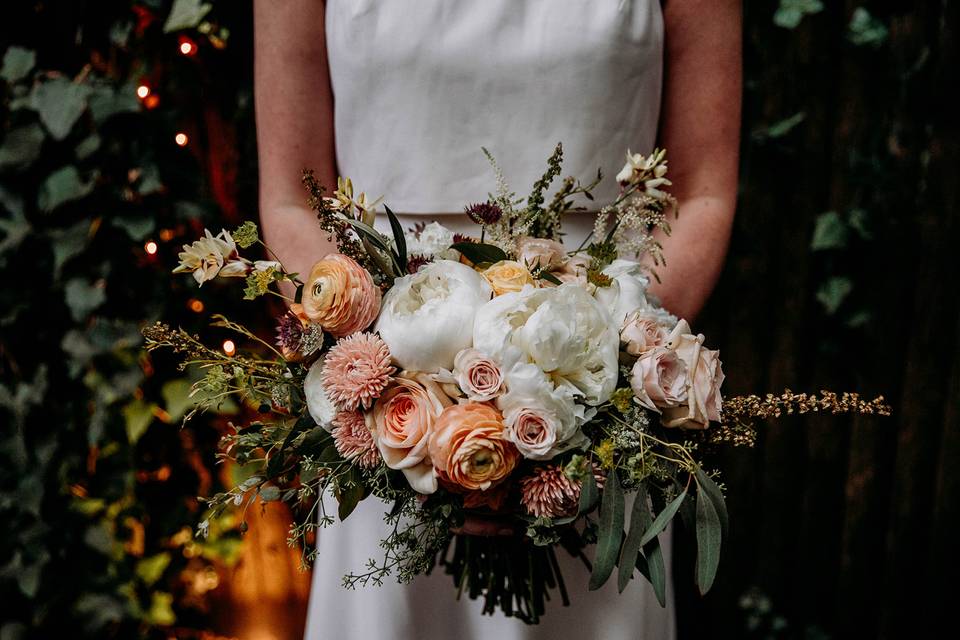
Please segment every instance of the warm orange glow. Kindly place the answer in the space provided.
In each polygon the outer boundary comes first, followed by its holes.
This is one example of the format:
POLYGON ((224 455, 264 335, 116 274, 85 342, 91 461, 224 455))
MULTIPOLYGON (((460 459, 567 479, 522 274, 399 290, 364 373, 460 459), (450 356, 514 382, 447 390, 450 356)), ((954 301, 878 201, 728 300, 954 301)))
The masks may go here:
POLYGON ((151 90, 149 86, 145 85, 139 85, 136 90, 137 96, 141 99, 145 99, 151 94, 151 90))
POLYGON ((222 347, 224 352, 227 356, 231 356, 235 354, 236 350, 236 346, 233 341, 228 339, 224 341, 222 347))
POLYGON ((152 109, 156 108, 159 104, 160 100, 158 96, 154 94, 150 94, 143 102, 147 109, 152 109))
POLYGON ((159 233, 160 241, 168 242, 173 239, 174 235, 174 231, 171 229, 162 229, 159 233))
POLYGON ((187 145, 189 141, 189 137, 183 132, 180 132, 175 135, 175 141, 178 146, 183 147, 187 145))
POLYGON ((188 302, 188 306, 190 310, 197 313, 201 313, 204 309, 204 305, 202 301, 194 298, 188 302))
POLYGON ((156 254, 158 250, 158 244, 154 241, 150 240, 144 245, 144 249, 148 255, 152 255, 156 254))

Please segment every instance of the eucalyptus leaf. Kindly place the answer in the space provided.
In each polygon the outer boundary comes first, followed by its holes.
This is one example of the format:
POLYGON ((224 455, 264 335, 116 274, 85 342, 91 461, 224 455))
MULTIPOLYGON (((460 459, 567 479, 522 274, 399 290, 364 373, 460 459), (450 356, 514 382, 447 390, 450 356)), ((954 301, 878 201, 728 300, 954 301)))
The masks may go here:
POLYGON ((507 254, 497 246, 483 243, 465 242, 457 242, 450 247, 458 251, 474 264, 487 263, 494 263, 508 259, 507 254))
POLYGON ((704 495, 700 495, 696 501, 696 536, 697 542, 696 583, 701 595, 706 594, 712 586, 718 569, 722 536, 722 529, 720 520, 711 500, 704 495))
POLYGON ((675 515, 687 496, 687 491, 685 488, 681 493, 674 498, 661 512, 654 520, 642 537, 640 542, 640 546, 644 546, 665 529, 675 515))
POLYGON ((9 83, 14 83, 26 77, 34 67, 36 62, 36 53, 32 50, 16 46, 11 46, 5 52, 3 57, 2 68, 0 68, 0 76, 9 83))
POLYGON ((197 27, 206 15, 212 8, 212 4, 204 2, 201 0, 175 0, 167 19, 164 24, 163 29, 164 33, 169 33, 174 31, 193 28, 197 27))
POLYGON ((596 480, 593 473, 587 473, 582 483, 581 492, 579 500, 578 513, 581 515, 587 513, 593 509, 599 499, 599 493, 597 487, 596 480))
POLYGON ((93 90, 87 85, 75 83, 64 77, 57 77, 38 84, 31 93, 30 102, 31 108, 38 112, 42 123, 56 140, 62 140, 70 133, 74 125, 87 108, 87 99, 93 90))
POLYGON ((646 559, 649 573, 648 578, 653 588, 655 594, 661 607, 666 607, 666 569, 661 546, 658 538, 654 538, 651 542, 644 546, 644 552, 646 559))
POLYGON ((402 227, 393 211, 389 207, 385 205, 385 209, 391 228, 394 238, 395 245, 397 250, 399 265, 401 269, 401 273, 405 273, 407 269, 407 250, 406 243, 402 227))
POLYGON ((712 504, 719 518, 721 524, 723 536, 727 536, 728 532, 729 524, 728 512, 723 494, 715 481, 698 466, 696 469, 695 475, 700 491, 698 495, 698 499, 705 494, 712 504))
POLYGON ((601 501, 598 538, 592 571, 588 586, 588 590, 596 590, 603 586, 611 574, 618 558, 623 536, 625 500, 617 475, 614 470, 607 477, 601 501))
POLYGON ((46 136, 41 125, 33 123, 11 129, 6 135, 0 148, 0 170, 28 168, 40 155, 41 149, 46 136))
POLYGON ((622 547, 618 565, 618 590, 622 593, 632 578, 641 546, 640 541, 643 534, 649 527, 652 522, 649 512, 647 491, 645 484, 640 484, 633 503, 630 520, 630 526, 626 538, 622 547))

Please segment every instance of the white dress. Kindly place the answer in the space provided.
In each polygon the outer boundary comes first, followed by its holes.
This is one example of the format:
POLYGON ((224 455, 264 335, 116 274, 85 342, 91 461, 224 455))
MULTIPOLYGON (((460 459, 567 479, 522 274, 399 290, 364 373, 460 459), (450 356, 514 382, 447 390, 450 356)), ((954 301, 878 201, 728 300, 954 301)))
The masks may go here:
MULTIPOLYGON (((437 220, 457 231, 475 231, 460 212, 468 202, 484 201, 495 188, 494 175, 480 149, 486 146, 498 161, 512 190, 524 197, 545 168, 556 142, 564 142, 564 174, 589 179, 602 167, 606 180, 595 193, 598 202, 612 201, 617 189, 613 177, 622 165, 627 148, 646 154, 655 142, 661 90, 663 26, 658 0, 327 0, 326 36, 335 107, 335 131, 338 171, 371 197, 383 194, 406 228, 420 221, 437 220)), ((372 498, 362 502, 348 520, 320 530, 306 634, 307 639, 388 640, 518 640, 587 638, 655 640, 675 638, 672 589, 668 586, 668 608, 660 608, 650 587, 640 576, 620 595, 614 578, 600 591, 588 592, 586 568, 561 550, 557 551, 572 602, 570 608, 551 601, 541 623, 534 627, 501 615, 481 616, 481 602, 465 598, 456 602, 452 579, 440 569, 405 586, 388 579, 383 586, 347 591, 341 586, 343 574, 362 571, 387 531, 381 519, 388 506, 372 498)), ((592 215, 564 220, 567 243, 578 244, 592 227, 592 215)), ((660 537, 669 564, 670 531, 660 537)))

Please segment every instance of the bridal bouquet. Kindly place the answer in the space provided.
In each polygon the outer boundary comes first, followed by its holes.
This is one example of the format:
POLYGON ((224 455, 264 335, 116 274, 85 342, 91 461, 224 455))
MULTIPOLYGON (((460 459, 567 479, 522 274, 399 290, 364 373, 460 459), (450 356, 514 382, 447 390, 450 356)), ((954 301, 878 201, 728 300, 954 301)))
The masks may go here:
POLYGON ((336 241, 339 252, 320 257, 308 275, 289 273, 279 262, 251 260, 240 253, 260 241, 252 222, 184 246, 176 272, 189 272, 199 285, 216 278, 243 278, 245 298, 295 291, 271 341, 217 315, 214 324, 239 333, 243 349, 229 356, 182 331, 158 324, 145 330, 149 349, 171 347, 204 372, 194 388, 199 409, 213 408, 227 396, 240 396, 256 416, 224 437, 223 456, 254 471, 241 485, 208 501, 213 512, 262 500, 289 502, 301 516, 291 530, 291 543, 301 542, 305 561, 313 559, 311 536, 336 520, 321 496, 331 494, 337 502, 337 518, 344 521, 362 499, 385 501, 385 537, 375 559, 343 579, 347 588, 380 582, 393 573, 403 582, 441 566, 451 577, 456 593, 483 599, 485 614, 497 610, 536 623, 551 596, 570 601, 556 556, 559 549, 579 557, 590 570, 590 589, 601 587, 614 573, 621 592, 637 573, 648 579, 663 603, 666 577, 658 537, 678 513, 697 534, 696 585, 706 593, 714 579, 728 520, 721 483, 703 464, 704 454, 718 444, 752 445, 755 434, 751 421, 791 412, 826 410, 887 414, 882 398, 867 402, 852 394, 721 397, 724 374, 718 352, 648 295, 648 284, 663 261, 658 235, 667 234, 676 203, 669 194, 665 153, 627 154, 618 199, 599 208, 593 233, 574 251, 563 246, 563 217, 576 211, 602 177, 587 184, 566 177, 548 201, 546 191, 560 173, 562 149, 558 144, 545 173, 524 200, 511 193, 493 158, 497 189, 486 202, 466 206, 465 213, 477 226, 474 236, 456 235, 436 222, 405 230, 387 206, 390 235, 374 228, 377 206, 344 179, 329 197, 308 172, 304 177, 320 227, 336 241), (483 537, 464 533, 465 520, 495 521, 506 535, 483 537))

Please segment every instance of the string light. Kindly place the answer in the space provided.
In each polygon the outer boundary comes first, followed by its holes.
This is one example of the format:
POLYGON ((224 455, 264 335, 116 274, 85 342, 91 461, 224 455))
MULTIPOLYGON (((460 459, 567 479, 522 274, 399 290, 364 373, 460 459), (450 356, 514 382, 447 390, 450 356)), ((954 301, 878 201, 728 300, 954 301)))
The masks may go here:
POLYGON ((137 96, 142 100, 147 98, 151 93, 150 87, 144 84, 137 87, 136 92, 137 96))
POLYGON ((224 352, 227 356, 233 356, 236 351, 236 347, 235 343, 231 340, 227 339, 223 343, 222 347, 224 352))
POLYGON ((204 305, 202 301, 198 299, 194 298, 189 300, 188 305, 190 310, 196 313, 201 313, 204 309, 204 305))
POLYGON ((158 244, 152 240, 145 243, 144 248, 147 254, 152 255, 156 254, 158 250, 158 244))
POLYGON ((179 49, 180 53, 185 56, 192 56, 196 51, 196 47, 193 42, 188 39, 184 38, 180 42, 179 49))
POLYGON ((179 147, 184 147, 189 143, 189 138, 186 134, 182 132, 178 132, 175 136, 175 142, 179 147))
POLYGON ((174 231, 171 229, 162 229, 159 233, 160 241, 168 242, 173 239, 174 235, 174 231))

